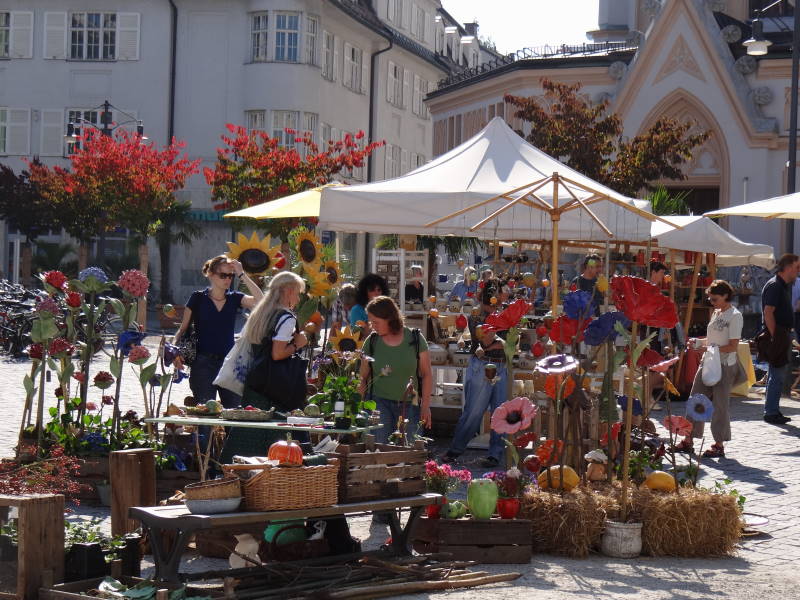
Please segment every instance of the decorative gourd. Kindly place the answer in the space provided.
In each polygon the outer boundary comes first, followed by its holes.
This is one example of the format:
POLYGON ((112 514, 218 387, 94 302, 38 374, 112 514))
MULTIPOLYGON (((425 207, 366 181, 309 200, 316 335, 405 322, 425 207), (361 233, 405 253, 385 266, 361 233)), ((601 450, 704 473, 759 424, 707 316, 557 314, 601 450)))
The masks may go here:
POLYGON ((494 480, 483 478, 485 479, 475 479, 470 482, 468 487, 467 498, 470 512, 472 515, 473 519, 484 520, 490 519, 495 511, 499 492, 496 484, 494 480))
POLYGON ((668 492, 676 490, 676 483, 673 476, 663 471, 654 471, 648 475, 644 483, 646 487, 652 490, 663 491, 668 492))
POLYGON ((301 447, 290 438, 286 440, 280 440, 272 444, 269 448, 267 456, 269 460, 277 460, 280 466, 302 466, 303 462, 303 453, 301 447))
POLYGON ((326 465, 328 464, 328 460, 325 454, 313 454, 309 455, 303 456, 303 466, 315 466, 326 465))
MULTIPOLYGON (((569 491, 575 488, 578 484, 580 479, 576 472, 570 466, 563 466, 563 490, 569 491)), ((557 465, 549 467, 550 477, 552 484, 552 488, 556 490, 561 489, 560 471, 561 467, 557 465)), ((540 488, 544 489, 548 489, 548 469, 538 475, 537 480, 540 488)))

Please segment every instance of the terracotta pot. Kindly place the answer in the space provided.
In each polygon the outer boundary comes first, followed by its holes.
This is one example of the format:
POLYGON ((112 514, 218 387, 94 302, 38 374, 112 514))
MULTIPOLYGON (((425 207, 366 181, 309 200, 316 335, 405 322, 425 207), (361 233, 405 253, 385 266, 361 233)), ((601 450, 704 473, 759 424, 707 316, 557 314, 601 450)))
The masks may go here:
POLYGON ((497 511, 501 519, 515 519, 520 510, 520 500, 517 498, 499 498, 497 501, 497 511))
POLYGON ((439 519, 441 516, 441 511, 446 508, 448 501, 446 497, 443 500, 442 504, 432 504, 426 506, 426 514, 429 519, 439 519))

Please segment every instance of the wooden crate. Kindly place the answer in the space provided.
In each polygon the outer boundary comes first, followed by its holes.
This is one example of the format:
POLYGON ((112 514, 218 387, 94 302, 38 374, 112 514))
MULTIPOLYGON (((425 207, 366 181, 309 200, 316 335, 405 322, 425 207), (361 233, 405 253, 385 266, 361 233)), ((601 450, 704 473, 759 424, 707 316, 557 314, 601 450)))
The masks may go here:
MULTIPOLYGON (((39 596, 40 600, 86 600, 89 596, 85 593, 97 588, 104 578, 93 578, 74 582, 57 584, 46 588, 41 588, 39 596)), ((150 581, 134 577, 123 576, 116 578, 122 583, 128 586, 132 586, 144 582, 152 583, 150 581)), ((161 582, 154 584, 161 590, 174 591, 182 588, 181 584, 176 584, 161 582)), ((202 595, 211 595, 205 593, 202 595)))
POLYGON ((532 544, 531 521, 522 519, 505 520, 496 518, 489 520, 453 519, 430 519, 421 516, 412 533, 413 549, 421 553, 431 553, 444 552, 452 554, 453 560, 468 560, 486 564, 524 564, 530 562, 532 555, 532 544))
POLYGON ((417 495, 425 492, 426 486, 423 477, 428 454, 423 442, 417 441, 414 447, 402 447, 375 443, 373 436, 368 436, 367 442, 358 444, 340 445, 335 452, 327 455, 340 460, 338 479, 338 503, 356 502, 417 495))

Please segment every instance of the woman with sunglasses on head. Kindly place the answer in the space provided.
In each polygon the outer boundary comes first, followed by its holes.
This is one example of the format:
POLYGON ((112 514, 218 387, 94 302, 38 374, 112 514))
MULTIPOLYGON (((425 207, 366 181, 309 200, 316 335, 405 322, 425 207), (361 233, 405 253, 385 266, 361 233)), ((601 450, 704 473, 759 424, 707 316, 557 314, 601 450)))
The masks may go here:
MULTIPOLYGON (((189 382, 194 398, 199 402, 215 399, 218 392, 224 408, 233 408, 239 405, 240 397, 232 391, 214 386, 213 382, 222 366, 224 358, 233 346, 235 322, 240 308, 252 309, 263 296, 262 290, 243 270, 241 263, 224 255, 220 255, 205 261, 201 273, 208 279, 209 285, 206 289, 193 292, 187 302, 180 327, 174 337, 173 343, 177 345, 192 322, 198 336, 196 359, 191 367, 189 382), (251 295, 247 295, 233 288, 232 283, 236 276, 241 277, 251 295)), ((182 366, 180 357, 176 361, 178 368, 182 366)))
MULTIPOLYGON (((742 371, 738 358, 737 351, 743 325, 743 317, 740 311, 730 303, 735 290, 725 280, 716 280, 706 289, 707 299, 715 309, 707 326, 707 338, 693 340, 695 348, 716 346, 720 354, 721 370, 722 374, 718 383, 713 386, 706 386, 702 380, 702 368, 698 369, 693 384, 690 395, 703 394, 712 401, 713 411, 710 425, 714 444, 702 454, 707 458, 725 457, 724 442, 731 440, 731 434, 729 404, 731 388, 741 379, 742 371)), ((677 451, 693 452, 693 438, 703 438, 704 421, 695 421, 687 417, 693 424, 693 432, 676 446, 677 451)))

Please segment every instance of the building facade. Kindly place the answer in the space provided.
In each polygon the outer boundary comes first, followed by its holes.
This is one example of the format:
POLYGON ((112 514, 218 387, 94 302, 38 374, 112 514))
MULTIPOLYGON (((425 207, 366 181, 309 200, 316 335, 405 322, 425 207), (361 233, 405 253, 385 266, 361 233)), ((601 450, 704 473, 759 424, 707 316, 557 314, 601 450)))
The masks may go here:
MULTIPOLYGON (((46 163, 66 165, 70 147, 63 138, 69 123, 80 119, 100 126, 101 104, 107 100, 120 109, 111 115, 115 123, 142 121, 146 136, 162 145, 174 137, 185 142, 189 156, 201 159, 201 167, 212 166, 227 123, 265 131, 293 145, 285 129, 308 131, 319 144, 364 130, 367 139, 386 141, 365 167, 341 174, 344 181, 357 182, 399 176, 432 158, 433 126, 423 98, 434 89, 438 80, 495 56, 478 41, 476 24, 460 25, 442 9, 440 0, 280 0, 106 0, 101 10, 90 0, 0 0, 0 160, 19 171, 35 155, 46 163)), ((201 173, 191 179, 181 197, 192 202, 195 218, 203 222, 203 238, 177 253, 172 291, 178 300, 203 283, 198 268, 207 257, 224 251, 232 232, 212 205, 209 189, 201 173)), ((14 231, 6 230, 3 245, 3 272, 14 276, 20 240, 14 231)), ((119 252, 125 244, 125 231, 109 233, 108 252, 119 252)), ((348 239, 354 262, 364 246, 348 239)), ((157 247, 152 248, 154 280, 158 280, 157 247)), ((53 232, 48 241, 68 241, 61 232, 53 232)))
MULTIPOLYGON (((749 0, 601 0, 597 30, 589 33, 595 43, 551 48, 530 48, 444 78, 426 100, 434 121, 434 156, 439 155, 476 133, 495 115, 503 117, 514 129, 526 130, 503 100, 504 94, 543 96, 541 78, 582 85, 581 93, 594 102, 610 99, 610 109, 622 118, 625 136, 630 138, 645 131, 661 117, 674 117, 712 135, 684 169, 687 180, 662 182, 670 189, 687 191, 694 214, 786 193, 788 151, 792 8, 786 1, 768 11, 765 26, 766 35, 773 43, 766 57, 748 56, 742 42, 751 36, 749 17, 761 3, 749 0)), ((732 217, 720 223, 744 241, 773 244, 777 254, 789 246, 784 222, 732 217)))

